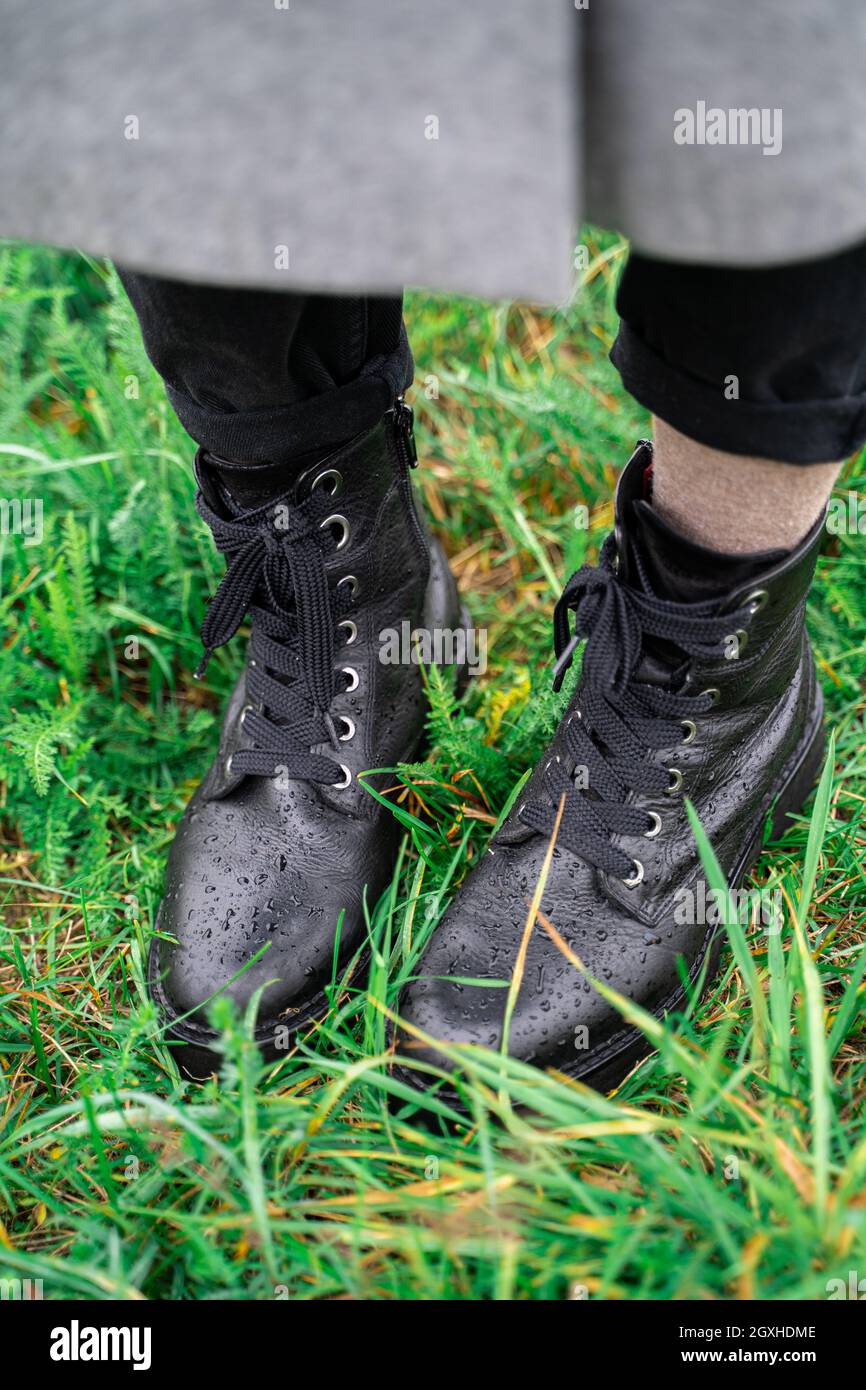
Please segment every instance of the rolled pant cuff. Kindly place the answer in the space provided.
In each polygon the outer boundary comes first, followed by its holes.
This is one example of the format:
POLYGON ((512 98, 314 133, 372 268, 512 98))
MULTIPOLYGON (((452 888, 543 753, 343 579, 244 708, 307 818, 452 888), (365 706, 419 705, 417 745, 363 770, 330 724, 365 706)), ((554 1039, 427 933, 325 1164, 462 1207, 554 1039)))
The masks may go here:
POLYGON ((272 409, 226 413, 203 407, 175 388, 166 385, 169 401, 185 429, 196 442, 218 457, 240 462, 284 462, 320 449, 323 454, 375 425, 392 405, 401 388, 386 376, 371 376, 299 402, 272 409))
POLYGON ((713 387, 663 360, 626 321, 622 321, 610 355, 628 393, 652 413, 683 434, 701 444, 725 452, 807 465, 844 459, 866 443, 866 395, 796 402, 758 402, 725 397, 723 384, 713 387))

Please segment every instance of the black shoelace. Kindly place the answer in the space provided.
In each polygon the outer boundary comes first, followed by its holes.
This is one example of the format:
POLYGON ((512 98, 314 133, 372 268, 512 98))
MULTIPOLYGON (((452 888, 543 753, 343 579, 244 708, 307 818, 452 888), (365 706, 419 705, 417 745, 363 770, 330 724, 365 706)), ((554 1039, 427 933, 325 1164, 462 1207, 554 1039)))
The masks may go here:
POLYGON ((674 603, 622 584, 615 569, 616 541, 610 535, 602 548, 598 567, 584 566, 570 578, 554 611, 555 686, 557 690, 581 639, 586 638, 578 709, 569 716, 564 732, 566 754, 551 759, 544 772, 545 799, 528 800, 519 808, 519 820, 542 835, 551 835, 562 796, 566 798, 557 841, 597 868, 626 879, 636 863, 610 840, 614 835, 643 836, 656 824, 643 809, 626 802, 629 792, 657 795, 671 790, 671 772, 649 760, 651 750, 671 747, 684 741, 683 722, 704 715, 715 703, 712 693, 687 694, 683 689, 689 658, 718 659, 726 653, 725 639, 752 616, 747 608, 719 616, 717 600, 688 604, 674 603), (676 648, 683 658, 672 662, 670 684, 656 684, 635 679, 647 638, 676 648), (575 614, 573 635, 569 627, 569 613, 575 614))
POLYGON ((202 675, 212 652, 230 640, 248 613, 252 629, 245 689, 250 706, 242 726, 254 745, 232 754, 232 772, 269 777, 278 772, 289 778, 333 784, 340 778, 340 764, 311 750, 318 744, 328 744, 338 752, 338 737, 330 710, 339 678, 334 667, 336 625, 351 601, 347 587, 330 588, 324 553, 336 544, 331 533, 320 528, 318 513, 328 506, 327 494, 319 493, 296 505, 280 501, 228 520, 214 511, 200 490, 196 497, 197 509, 212 531, 216 547, 228 557, 228 567, 208 607, 201 633, 205 654, 196 675, 202 675))

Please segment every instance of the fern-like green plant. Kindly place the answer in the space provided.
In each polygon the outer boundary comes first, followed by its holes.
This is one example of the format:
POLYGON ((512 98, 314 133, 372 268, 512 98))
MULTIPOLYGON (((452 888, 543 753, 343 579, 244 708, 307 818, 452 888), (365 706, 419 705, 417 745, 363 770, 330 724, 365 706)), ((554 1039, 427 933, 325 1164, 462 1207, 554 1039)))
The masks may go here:
POLYGON ((54 709, 43 708, 35 713, 20 712, 14 721, 0 731, 0 737, 6 740, 11 750, 21 761, 39 797, 46 797, 54 775, 68 786, 57 765, 58 750, 76 741, 78 734, 78 722, 74 713, 68 707, 54 709))

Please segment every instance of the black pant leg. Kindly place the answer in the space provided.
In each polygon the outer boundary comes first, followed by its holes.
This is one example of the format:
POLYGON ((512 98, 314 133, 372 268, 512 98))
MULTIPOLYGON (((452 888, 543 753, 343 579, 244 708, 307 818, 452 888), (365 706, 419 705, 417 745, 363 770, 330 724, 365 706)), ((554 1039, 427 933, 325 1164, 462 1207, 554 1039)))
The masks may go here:
POLYGON ((698 442, 725 451, 798 463, 827 462, 846 457, 866 443, 866 246, 865 242, 836 255, 780 267, 745 269, 666 262, 633 252, 626 265, 618 288, 617 307, 622 322, 611 356, 629 393, 667 423, 698 442))
POLYGON ((304 295, 194 284, 155 277, 121 267, 117 270, 137 314, 148 356, 166 383, 167 394, 183 425, 197 442, 219 456, 243 461, 282 460, 332 448, 373 425, 411 382, 414 368, 402 316, 402 297, 381 298, 304 295))

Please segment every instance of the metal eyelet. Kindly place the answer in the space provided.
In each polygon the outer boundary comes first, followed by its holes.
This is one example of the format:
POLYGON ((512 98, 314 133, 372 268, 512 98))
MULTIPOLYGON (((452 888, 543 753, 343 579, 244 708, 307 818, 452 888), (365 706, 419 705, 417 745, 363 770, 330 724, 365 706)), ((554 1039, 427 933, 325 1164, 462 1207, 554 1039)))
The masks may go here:
POLYGON ((350 769, 344 764, 339 764, 343 775, 342 780, 329 784, 335 789, 344 789, 349 786, 352 780, 352 774, 350 769))
POLYGON ((650 829, 644 832, 644 838, 653 839, 657 837, 660 832, 662 823, 661 818, 656 812, 648 810, 647 814, 652 823, 650 829))
POLYGON ((350 666, 346 666, 340 669, 349 679, 349 683, 346 688, 347 693, 353 691, 359 686, 359 675, 356 669, 350 666))
POLYGON ((338 589, 342 586, 347 584, 351 586, 351 593, 353 598, 357 598, 361 588, 360 582, 355 574, 349 574, 342 577, 337 583, 336 588, 338 589))
POLYGON ((674 795, 680 790, 683 784, 683 774, 678 768, 669 768, 668 770, 671 780, 665 794, 668 795, 674 795))
POLYGON ((734 656, 727 659, 739 659, 748 644, 748 633, 743 629, 739 629, 732 633, 727 635, 723 640, 723 645, 727 649, 730 644, 736 643, 736 651, 734 656))
POLYGON ((344 715, 339 715, 338 719, 346 727, 346 732, 338 736, 340 742, 345 742, 349 741, 354 737, 356 730, 356 726, 354 721, 350 716, 344 715))
POLYGON ((344 549, 349 542, 351 534, 351 529, 347 518, 341 514, 331 514, 319 523, 319 529, 327 529, 331 527, 340 527, 340 537, 335 544, 338 551, 344 549))
POLYGON ((752 616, 761 611, 768 601, 769 597, 768 591, 762 589, 758 589, 749 594, 743 603, 743 606, 750 606, 750 611, 752 616))
POLYGON ((344 479, 342 475, 337 469, 331 468, 327 468, 318 473, 311 483, 311 492, 315 491, 321 487, 327 479, 333 479, 333 487, 329 488, 328 492, 331 497, 336 497, 342 492, 344 479))
POLYGON ((229 755, 225 762, 224 769, 226 777, 230 777, 232 773, 233 755, 229 755))
POLYGON ((635 870, 634 874, 628 877, 622 879, 624 886, 631 888, 637 886, 643 880, 644 874, 644 865, 638 860, 634 858, 633 863, 635 870))
POLYGON ((248 714, 255 712, 255 706, 251 704, 247 703, 243 707, 240 713, 239 720, 239 727, 244 729, 245 720, 248 714))
POLYGON ((722 694, 718 688, 709 688, 701 692, 701 697, 709 697, 713 706, 717 705, 719 702, 722 694))
POLYGON ((688 719, 681 720, 681 725, 685 733, 685 737, 681 741, 683 746, 689 745, 695 738, 697 730, 695 722, 688 719))
POLYGON ((358 630, 356 623, 352 620, 343 620, 338 623, 338 631, 347 630, 348 634, 344 640, 344 645, 351 645, 357 640, 358 630))

